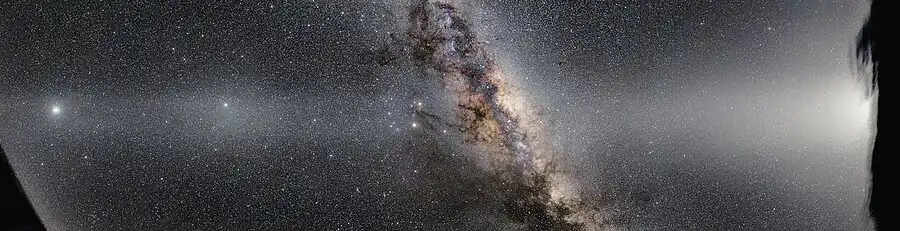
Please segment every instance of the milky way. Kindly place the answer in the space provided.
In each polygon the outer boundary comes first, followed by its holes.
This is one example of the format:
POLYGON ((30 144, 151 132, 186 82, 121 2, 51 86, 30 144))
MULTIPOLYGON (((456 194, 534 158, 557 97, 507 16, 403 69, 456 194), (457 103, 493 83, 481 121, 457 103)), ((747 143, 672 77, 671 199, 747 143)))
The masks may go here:
POLYGON ((487 159, 481 166, 500 179, 505 214, 514 221, 523 223, 528 227, 538 229, 597 229, 602 226, 598 212, 581 200, 579 194, 571 188, 573 184, 561 170, 565 166, 559 166, 553 148, 549 146, 540 123, 524 98, 509 81, 478 39, 469 20, 453 4, 433 1, 415 1, 410 5, 408 26, 404 43, 419 67, 424 69, 430 77, 438 78, 452 92, 456 106, 455 121, 446 121, 440 116, 418 109, 417 114, 430 124, 441 123, 457 128, 465 137, 465 143, 476 147, 476 158, 487 159))
POLYGON ((0 1, 0 143, 42 220, 50 230, 867 230, 864 208, 867 191, 871 104, 850 67, 855 38, 869 9, 866 0, 808 1, 658 1, 320 0, 312 1, 185 1, 178 4, 126 1, 0 1))

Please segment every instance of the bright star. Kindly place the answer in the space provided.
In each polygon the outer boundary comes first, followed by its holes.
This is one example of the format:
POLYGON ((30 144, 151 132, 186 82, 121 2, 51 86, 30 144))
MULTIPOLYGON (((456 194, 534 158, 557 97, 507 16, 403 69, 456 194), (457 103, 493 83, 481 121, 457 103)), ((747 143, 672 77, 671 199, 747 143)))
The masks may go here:
POLYGON ((228 107, 228 103, 223 103, 224 108, 225 107, 228 107))
POLYGON ((415 128, 418 126, 417 123, 412 123, 412 127, 415 128))

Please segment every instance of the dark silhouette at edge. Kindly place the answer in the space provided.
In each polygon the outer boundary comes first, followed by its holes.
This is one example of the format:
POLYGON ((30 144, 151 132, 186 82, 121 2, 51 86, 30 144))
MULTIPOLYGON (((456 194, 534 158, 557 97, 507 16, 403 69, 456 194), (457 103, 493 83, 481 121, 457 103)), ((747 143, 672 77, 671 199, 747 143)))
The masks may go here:
POLYGON ((877 94, 876 132, 871 157, 871 182, 868 206, 869 213, 875 224, 876 230, 899 230, 891 214, 893 196, 897 195, 891 180, 899 168, 891 165, 895 162, 893 157, 894 141, 891 133, 896 131, 894 111, 889 104, 896 102, 893 78, 897 68, 891 56, 892 49, 888 47, 894 40, 896 31, 892 31, 892 27, 895 26, 897 12, 890 12, 894 9, 892 1, 887 0, 871 0, 870 14, 861 31, 857 40, 856 53, 858 60, 867 73, 871 67, 871 90, 877 94))
POLYGON ((0 159, 2 159, 2 165, 0 165, 0 194, 0 218, 0 230, 30 231, 46 230, 32 206, 26 195, 11 166, 1 146, 0 148, 0 159))

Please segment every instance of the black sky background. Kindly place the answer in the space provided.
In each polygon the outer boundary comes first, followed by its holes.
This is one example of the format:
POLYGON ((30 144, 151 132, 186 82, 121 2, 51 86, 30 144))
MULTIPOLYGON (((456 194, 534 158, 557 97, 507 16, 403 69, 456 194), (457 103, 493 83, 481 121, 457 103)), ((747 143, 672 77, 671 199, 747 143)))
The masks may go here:
MULTIPOLYGON (((437 80, 424 79, 405 65, 377 66, 374 52, 390 42, 390 33, 399 33, 402 4, 392 1, 322 1, 239 3, 210 1, 157 3, 12 1, 0 4, 0 143, 4 147, 47 228, 58 230, 155 230, 390 229, 490 229, 500 227, 490 206, 455 209, 461 201, 479 201, 484 194, 470 193, 479 176, 456 156, 433 158, 421 151, 445 146, 414 127, 413 104, 436 105, 443 93, 437 80)), ((686 1, 484 2, 458 3, 470 12, 480 37, 509 75, 518 81, 532 103, 546 111, 553 139, 589 192, 606 195, 623 205, 621 227, 649 230, 866 230, 863 206, 869 136, 867 101, 855 87, 847 59, 867 5, 862 1, 686 1)))

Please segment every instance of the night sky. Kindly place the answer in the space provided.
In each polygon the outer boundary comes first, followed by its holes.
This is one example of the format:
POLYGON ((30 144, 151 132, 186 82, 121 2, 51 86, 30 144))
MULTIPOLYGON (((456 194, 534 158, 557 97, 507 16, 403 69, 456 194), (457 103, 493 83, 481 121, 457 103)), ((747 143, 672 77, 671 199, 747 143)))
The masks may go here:
POLYGON ((777 1, 479 1, 378 0, 370 1, 321 1, 249 2, 206 1, 157 3, 134 1, 6 1, 0 4, 0 142, 44 223, 51 230, 532 230, 555 229, 602 230, 871 230, 864 206, 867 191, 871 100, 853 65, 853 41, 869 9, 865 0, 777 1))

